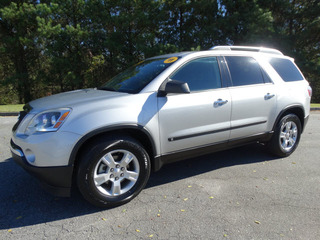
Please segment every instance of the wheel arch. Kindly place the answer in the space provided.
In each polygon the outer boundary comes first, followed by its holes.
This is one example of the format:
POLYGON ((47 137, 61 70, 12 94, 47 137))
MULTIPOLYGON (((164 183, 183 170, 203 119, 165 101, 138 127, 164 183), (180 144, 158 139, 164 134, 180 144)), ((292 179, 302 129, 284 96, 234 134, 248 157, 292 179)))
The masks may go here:
POLYGON ((288 106, 285 108, 279 113, 273 126, 273 129, 271 130, 275 131, 276 127, 279 122, 285 115, 290 114, 295 114, 299 119, 301 123, 301 133, 302 133, 304 129, 305 113, 303 106, 298 104, 296 105, 292 105, 288 106))
POLYGON ((150 157, 151 165, 153 165, 154 159, 156 153, 156 149, 155 144, 152 138, 150 132, 142 126, 133 124, 131 125, 122 125, 103 127, 95 130, 85 135, 77 142, 72 151, 69 160, 69 165, 74 165, 74 172, 77 168, 77 161, 81 152, 90 142, 95 141, 100 138, 113 134, 113 135, 117 134, 126 135, 132 138, 137 140, 145 149, 150 157))

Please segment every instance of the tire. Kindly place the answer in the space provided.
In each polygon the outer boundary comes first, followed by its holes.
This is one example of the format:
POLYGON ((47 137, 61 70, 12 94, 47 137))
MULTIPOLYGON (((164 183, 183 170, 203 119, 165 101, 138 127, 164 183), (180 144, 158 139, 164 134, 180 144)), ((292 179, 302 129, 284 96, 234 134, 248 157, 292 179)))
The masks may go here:
POLYGON ((80 191, 84 198, 95 206, 106 208, 117 206, 128 202, 138 195, 145 186, 150 176, 150 160, 148 155, 140 143, 133 139, 125 136, 112 137, 99 139, 93 142, 83 151, 81 155, 77 173, 77 184, 80 191))
POLYGON ((288 114, 281 119, 277 125, 275 131, 269 144, 269 151, 275 155, 281 157, 286 157, 290 155, 294 152, 298 145, 300 140, 301 132, 301 123, 299 118, 294 114, 288 114))

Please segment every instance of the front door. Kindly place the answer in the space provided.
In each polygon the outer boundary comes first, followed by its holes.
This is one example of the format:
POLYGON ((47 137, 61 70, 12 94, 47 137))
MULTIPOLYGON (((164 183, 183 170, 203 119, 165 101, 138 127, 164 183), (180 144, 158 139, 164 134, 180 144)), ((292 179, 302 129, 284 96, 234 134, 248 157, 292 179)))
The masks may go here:
POLYGON ((228 141, 230 132, 231 98, 228 88, 222 88, 219 66, 216 57, 206 57, 193 60, 185 64, 172 75, 169 77, 172 79, 187 82, 191 92, 190 94, 168 94, 167 96, 158 98, 159 116, 159 126, 161 146, 161 152, 165 154, 178 152, 182 150, 190 150, 194 148, 201 147, 221 142, 228 141))

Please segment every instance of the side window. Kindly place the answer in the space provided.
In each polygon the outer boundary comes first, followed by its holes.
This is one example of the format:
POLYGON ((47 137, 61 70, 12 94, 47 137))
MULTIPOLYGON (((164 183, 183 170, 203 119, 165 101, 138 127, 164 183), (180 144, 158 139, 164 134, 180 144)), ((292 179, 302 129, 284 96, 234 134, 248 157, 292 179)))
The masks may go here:
POLYGON ((293 62, 288 59, 275 58, 271 58, 270 57, 269 62, 276 71, 281 77, 284 81, 288 82, 293 81, 297 81, 304 80, 303 76, 301 74, 297 68, 293 63, 293 62))
POLYGON ((188 83, 190 91, 196 91, 212 89, 221 88, 221 80, 219 68, 218 63, 216 57, 205 57, 207 58, 202 58, 191 61, 183 66, 169 78, 176 80, 182 81, 188 83))
POLYGON ((229 70, 231 75, 233 86, 241 86, 246 85, 259 84, 264 83, 264 80, 260 66, 257 61, 253 58, 252 57, 236 56, 226 56, 225 58, 227 62, 229 70))

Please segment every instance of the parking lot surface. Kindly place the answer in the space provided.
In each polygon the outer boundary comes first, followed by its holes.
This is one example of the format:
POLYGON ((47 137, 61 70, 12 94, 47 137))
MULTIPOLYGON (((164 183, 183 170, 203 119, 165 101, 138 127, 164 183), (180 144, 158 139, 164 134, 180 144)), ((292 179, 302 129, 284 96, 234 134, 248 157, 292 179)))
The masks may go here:
POLYGON ((9 146, 11 131, 17 117, 0 117, 0 239, 168 239, 304 239, 320 239, 320 112, 312 112, 306 129, 302 136, 298 149, 288 158, 276 158, 265 152, 262 146, 255 144, 192 159, 165 166, 158 172, 152 173, 147 186, 138 197, 126 205, 106 210, 95 208, 82 199, 79 193, 75 192, 71 198, 57 198, 48 194, 41 188, 36 180, 12 161, 9 146))

